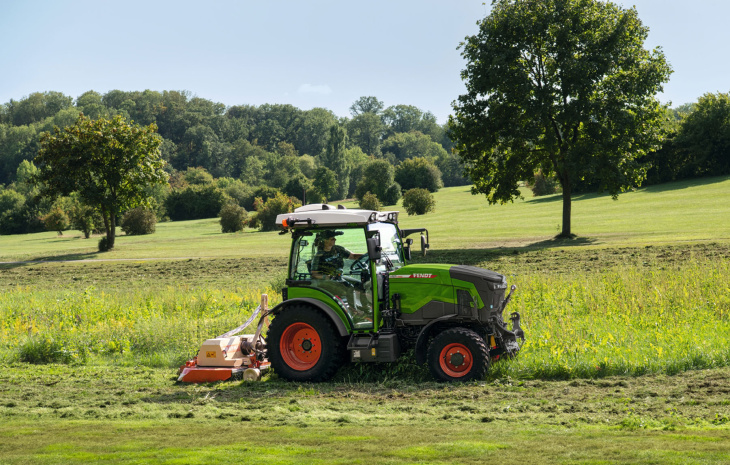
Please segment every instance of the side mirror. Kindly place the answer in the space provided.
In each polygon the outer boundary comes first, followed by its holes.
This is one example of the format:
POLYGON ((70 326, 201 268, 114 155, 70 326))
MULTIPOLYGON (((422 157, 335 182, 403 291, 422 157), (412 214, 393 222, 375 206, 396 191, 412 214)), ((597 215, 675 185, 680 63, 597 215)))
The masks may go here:
POLYGON ((381 258, 381 253, 380 240, 379 236, 374 236, 376 237, 371 237, 366 239, 367 250, 370 260, 377 260, 381 258))
POLYGON ((405 240, 404 252, 406 260, 410 261, 412 257, 411 252, 411 248, 413 241, 411 238, 405 240))
POLYGON ((425 236, 421 234, 420 238, 421 244, 421 252, 423 257, 427 256, 426 255, 427 250, 430 246, 425 236))

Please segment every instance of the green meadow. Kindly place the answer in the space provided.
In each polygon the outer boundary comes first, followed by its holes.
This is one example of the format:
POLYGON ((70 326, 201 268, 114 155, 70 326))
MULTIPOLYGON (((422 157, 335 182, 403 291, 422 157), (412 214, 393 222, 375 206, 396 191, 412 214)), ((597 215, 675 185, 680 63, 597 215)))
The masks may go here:
POLYGON ((525 198, 506 205, 488 205, 482 196, 472 196, 466 187, 441 189, 436 195, 436 212, 421 216, 401 216, 401 227, 428 227, 431 246, 427 257, 414 260, 474 265, 502 272, 518 289, 509 309, 520 311, 527 339, 517 359, 497 362, 483 381, 462 386, 433 383, 425 370, 407 357, 397 364, 353 365, 343 368, 332 383, 313 385, 284 383, 271 374, 255 385, 238 382, 193 386, 175 384, 176 367, 195 353, 201 342, 236 326, 253 312, 262 292, 279 302, 290 237, 252 230, 222 235, 217 219, 158 224, 155 235, 118 238, 114 252, 96 253, 97 238, 86 240, 76 231, 0 237, 0 419, 0 463, 198 463, 229 458, 244 463, 475 463, 503 456, 540 463, 722 463, 730 460, 730 405, 726 380, 730 370, 730 216, 726 199, 730 196, 730 177, 656 186, 622 194, 618 199, 592 194, 573 198, 573 240, 556 240, 562 205, 560 196, 534 198, 525 190, 525 198))

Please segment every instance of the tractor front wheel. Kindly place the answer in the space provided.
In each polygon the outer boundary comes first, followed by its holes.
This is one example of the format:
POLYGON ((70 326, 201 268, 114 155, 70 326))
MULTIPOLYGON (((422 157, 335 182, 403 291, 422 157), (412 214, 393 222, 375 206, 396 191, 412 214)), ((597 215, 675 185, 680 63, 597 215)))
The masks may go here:
POLYGON ((488 370, 490 361, 488 348, 483 338, 473 331, 466 328, 452 328, 439 333, 431 342, 428 348, 427 355, 428 366, 433 376, 437 379, 443 381, 466 381, 483 378, 488 370))
POLYGON ((332 323, 327 317, 318 311, 308 306, 297 305, 286 309, 274 317, 268 331, 267 342, 269 360, 275 373, 285 379, 293 381, 323 381, 332 377, 342 363, 344 349, 342 341, 332 323))

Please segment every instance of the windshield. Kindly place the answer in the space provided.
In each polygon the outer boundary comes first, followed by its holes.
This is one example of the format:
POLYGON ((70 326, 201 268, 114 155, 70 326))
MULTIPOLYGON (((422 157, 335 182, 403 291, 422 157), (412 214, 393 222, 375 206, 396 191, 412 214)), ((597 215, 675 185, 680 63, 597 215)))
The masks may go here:
POLYGON ((377 263, 378 271, 381 271, 381 267, 385 268, 386 262, 384 257, 387 256, 393 264, 393 269, 397 269, 404 266, 405 262, 403 256, 402 244, 396 226, 390 223, 375 223, 368 225, 368 231, 378 231, 380 234, 380 243, 382 250, 382 257, 377 263))

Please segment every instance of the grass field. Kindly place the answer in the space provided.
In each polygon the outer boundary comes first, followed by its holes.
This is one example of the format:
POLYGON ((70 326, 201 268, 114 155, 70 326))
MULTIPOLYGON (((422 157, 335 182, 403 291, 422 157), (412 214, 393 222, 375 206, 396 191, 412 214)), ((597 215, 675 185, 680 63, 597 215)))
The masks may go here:
MULTIPOLYGON (((532 198, 528 189, 523 189, 525 199, 504 205, 488 205, 482 196, 470 196, 468 187, 445 188, 436 193, 436 213, 410 217, 403 212, 400 218, 402 228, 425 227, 429 229, 434 250, 490 249, 501 247, 539 248, 575 245, 591 245, 600 247, 637 246, 730 240, 730 222, 726 197, 730 192, 730 178, 722 177, 654 186, 623 194, 615 201, 604 195, 580 195, 573 199, 573 231, 580 239, 569 243, 556 242, 552 239, 560 230, 562 202, 560 195, 532 198)), ((289 238, 275 232, 263 233, 248 229, 238 234, 221 234, 217 218, 195 221, 159 223, 155 234, 150 236, 118 236, 116 250, 102 254, 96 253, 98 237, 87 240, 78 232, 69 231, 60 236, 53 232, 26 235, 0 236, 0 261, 64 259, 103 259, 262 257, 280 257, 288 253, 289 238)), ((347 207, 355 207, 354 202, 344 202, 347 207)))
POLYGON ((519 288, 510 307, 521 312, 528 339, 517 360, 497 363, 484 381, 463 386, 432 383, 424 369, 407 360, 397 364, 348 366, 330 384, 286 384, 269 375, 259 384, 230 383, 185 387, 174 383, 175 366, 195 352, 201 341, 236 326, 253 311, 261 292, 268 292, 276 304, 283 281, 289 237, 271 233, 221 234, 216 220, 160 224, 154 236, 119 237, 115 252, 96 254, 96 239, 85 240, 73 232, 0 237, 0 262, 0 272, 0 436, 0 463, 198 463, 226 460, 248 463, 479 463, 492 459, 541 463, 725 463, 730 461, 730 405, 726 380, 730 372, 730 216, 727 210, 730 178, 718 178, 692 183, 676 183, 623 194, 618 201, 595 195, 578 197, 573 205, 575 241, 555 241, 561 206, 559 197, 532 198, 492 207, 463 188, 445 189, 436 194, 437 212, 419 217, 401 216, 401 227, 428 226, 432 246, 427 261, 474 265, 503 272, 519 288), (39 365, 20 361, 56 360, 54 364, 39 365))

